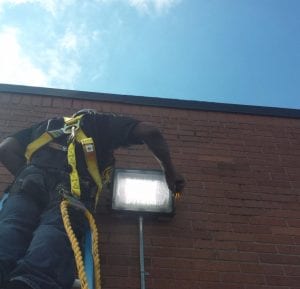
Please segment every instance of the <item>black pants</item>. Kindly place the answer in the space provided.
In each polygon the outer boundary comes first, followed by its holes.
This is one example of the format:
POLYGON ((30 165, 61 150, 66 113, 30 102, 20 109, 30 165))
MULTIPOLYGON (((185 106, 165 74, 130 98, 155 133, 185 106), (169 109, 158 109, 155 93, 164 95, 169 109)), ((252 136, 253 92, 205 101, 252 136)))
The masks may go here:
MULTIPOLYGON (((44 198, 34 195, 38 192, 37 188, 33 188, 34 193, 27 192, 21 189, 13 189, 0 212, 0 271, 3 288, 15 279, 23 282, 34 289, 66 289, 71 288, 75 278, 75 265, 73 253, 70 244, 69 240, 65 232, 59 206, 60 203, 57 196, 53 196, 54 192, 44 198)), ((41 188, 41 194, 46 194, 45 188, 41 188)))

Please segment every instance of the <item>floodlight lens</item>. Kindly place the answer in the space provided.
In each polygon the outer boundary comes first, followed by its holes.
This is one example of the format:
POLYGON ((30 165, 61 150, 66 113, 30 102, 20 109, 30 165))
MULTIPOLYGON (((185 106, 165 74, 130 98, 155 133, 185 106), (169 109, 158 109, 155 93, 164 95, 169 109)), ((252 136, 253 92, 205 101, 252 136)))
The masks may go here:
POLYGON ((171 195, 162 172, 156 171, 145 171, 147 172, 132 170, 125 170, 123 171, 117 171, 115 176, 113 198, 113 208, 120 210, 140 211, 155 212, 172 212, 172 200, 171 195))

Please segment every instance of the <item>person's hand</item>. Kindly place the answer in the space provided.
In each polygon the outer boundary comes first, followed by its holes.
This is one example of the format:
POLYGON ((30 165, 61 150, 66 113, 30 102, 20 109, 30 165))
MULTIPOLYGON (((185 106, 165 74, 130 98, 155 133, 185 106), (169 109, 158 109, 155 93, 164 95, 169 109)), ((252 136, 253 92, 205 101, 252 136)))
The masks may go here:
POLYGON ((183 176, 179 173, 175 171, 171 170, 173 171, 165 171, 166 182, 167 182, 169 188, 175 196, 175 199, 177 199, 181 197, 183 190, 185 186, 185 180, 183 176))

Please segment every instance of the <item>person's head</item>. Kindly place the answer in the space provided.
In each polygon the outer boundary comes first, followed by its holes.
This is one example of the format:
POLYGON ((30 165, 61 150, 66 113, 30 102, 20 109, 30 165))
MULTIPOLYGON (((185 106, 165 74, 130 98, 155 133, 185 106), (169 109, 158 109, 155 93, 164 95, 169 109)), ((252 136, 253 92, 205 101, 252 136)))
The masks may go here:
POLYGON ((76 117, 83 114, 90 114, 92 115, 97 113, 98 112, 94 109, 82 109, 78 111, 72 115, 72 117, 76 117))

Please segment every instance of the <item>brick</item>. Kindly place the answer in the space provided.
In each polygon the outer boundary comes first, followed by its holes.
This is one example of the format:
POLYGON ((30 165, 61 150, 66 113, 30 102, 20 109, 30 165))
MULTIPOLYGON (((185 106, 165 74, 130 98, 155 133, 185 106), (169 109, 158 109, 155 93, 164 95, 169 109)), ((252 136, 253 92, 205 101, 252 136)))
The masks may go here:
POLYGON ((200 282, 199 285, 200 287, 197 288, 202 289, 221 289, 219 288, 226 289, 244 289, 244 285, 242 284, 236 284, 232 283, 226 284, 224 282, 216 283, 218 282, 210 283, 204 282, 200 282))
POLYGON ((227 241, 253 241, 254 239, 254 235, 249 233, 242 233, 224 232, 216 232, 215 231, 214 236, 216 240, 227 241))
POLYGON ((104 288, 119 288, 134 289, 138 289, 140 285, 140 282, 138 278, 134 279, 133 278, 121 277, 118 278, 114 277, 106 277, 102 279, 102 284, 104 288))
POLYGON ((300 260, 300 256, 287 255, 279 254, 275 254, 261 253, 260 256, 260 260, 262 263, 277 264, 284 264, 295 265, 299 264, 300 260))
POLYGON ((299 286, 300 282, 300 277, 282 276, 266 276, 266 278, 267 284, 271 285, 282 286, 299 286))
POLYGON ((262 264, 262 266, 264 270, 265 275, 284 275, 284 270, 282 265, 272 264, 262 264))
POLYGON ((222 250, 235 250, 237 249, 236 242, 234 241, 214 241, 214 248, 222 250))
POLYGON ((261 201, 253 200, 245 200, 244 203, 246 207, 253 208, 269 208, 271 209, 282 208, 282 204, 275 202, 270 201, 272 200, 266 201, 259 200, 261 201))
POLYGON ((249 219, 249 217, 248 216, 240 215, 239 216, 227 214, 213 214, 209 215, 209 220, 212 222, 230 223, 248 223, 249 219))
POLYGON ((264 244, 253 242, 239 242, 237 245, 237 247, 239 251, 251 252, 255 252, 272 253, 277 253, 277 249, 276 245, 270 244, 264 244))
POLYGON ((273 234, 291 235, 296 236, 294 235, 299 236, 300 234, 300 228, 290 227, 286 228, 288 227, 283 227, 275 226, 277 227, 272 227, 271 229, 273 234))
POLYGON ((128 276, 128 267, 126 266, 101 266, 101 271, 102 275, 107 276, 126 277, 128 276))
POLYGON ((289 266, 284 266, 284 270, 286 275, 293 276, 300 276, 300 266, 298 265, 293 266, 287 265, 289 266))
POLYGON ((147 271, 152 278, 160 278, 175 279, 175 271, 173 269, 167 268, 159 268, 155 267, 148 270, 147 271))
POLYGON ((202 281, 210 281, 215 282, 219 281, 219 274, 218 272, 214 272, 208 271, 207 272, 203 271, 202 272, 198 270, 176 270, 174 271, 175 275, 175 279, 187 280, 202 281))
POLYGON ((161 246, 176 247, 176 239, 174 239, 166 237, 154 237, 152 238, 151 239, 151 245, 154 246, 161 246))
POLYGON ((282 266, 280 265, 276 265, 252 263, 242 263, 244 264, 240 264, 240 266, 241 272, 246 273, 250 273, 266 275, 284 275, 284 270, 282 266))
POLYGON ((285 218, 299 218, 300 214, 299 211, 295 211, 286 209, 287 210, 275 209, 271 209, 267 211, 266 216, 270 217, 285 218))
POLYGON ((126 245, 114 245, 106 243, 102 243, 103 241, 103 235, 101 238, 101 250, 107 252, 111 252, 112 255, 126 255, 130 256, 132 253, 132 246, 126 245))
POLYGON ((284 286, 279 286, 263 285, 245 285, 244 289, 290 289, 290 287, 284 286))
POLYGON ((254 284, 266 284, 264 276, 256 274, 235 273, 221 273, 221 280, 226 283, 229 282, 235 283, 254 284))
POLYGON ((176 263, 177 259, 175 258, 170 258, 162 257, 164 258, 158 257, 152 257, 151 260, 151 267, 158 268, 175 268, 178 266, 181 268, 181 263, 184 268, 185 267, 187 263, 188 264, 190 268, 192 265, 192 260, 186 259, 180 259, 181 262, 179 262, 179 264, 176 263))
MULTIPOLYGON (((175 288, 176 285, 177 287, 176 281, 171 279, 170 279, 157 278, 153 279, 153 287, 149 287, 149 285, 145 285, 147 286, 146 288, 152 289, 150 288, 165 289, 171 289, 175 288)), ((186 281, 182 284, 183 286, 183 284, 187 286, 187 288, 192 289, 192 288, 196 289, 196 287, 191 287, 191 286, 190 282, 186 282, 186 281)))
POLYGON ((298 255, 300 255, 300 246, 295 245, 295 246, 278 245, 277 246, 278 252, 281 254, 298 255))
POLYGON ((203 268, 201 267, 195 269, 198 269, 203 271, 205 270, 209 270, 221 272, 238 272, 240 271, 239 264, 238 262, 234 262, 228 261, 229 262, 219 261, 210 261, 212 262, 207 262, 203 268))
POLYGON ((232 215, 246 216, 250 217, 253 216, 262 215, 265 210, 263 207, 257 208, 259 207, 252 206, 254 207, 243 207, 245 208, 232 207, 228 208, 228 212, 232 215))
POLYGON ((207 259, 211 260, 216 258, 216 253, 214 250, 210 249, 192 249, 180 248, 176 248, 173 255, 179 258, 188 258, 203 259, 207 259))
POLYGON ((139 258, 138 257, 120 256, 111 256, 107 255, 105 259, 106 259, 106 261, 107 265, 116 266, 114 265, 123 266, 134 266, 138 264, 139 260, 139 258))
POLYGON ((258 225, 240 224, 233 224, 233 228, 234 232, 241 233, 247 233, 262 234, 271 233, 271 231, 269 227, 264 225, 258 225))
POLYGON ((249 262, 258 262, 259 258, 259 255, 255 253, 249 252, 243 252, 225 251, 221 251, 221 249, 218 253, 218 257, 217 258, 218 260, 229 261, 249 262))
POLYGON ((294 236, 293 239, 294 239, 294 243, 292 244, 299 245, 300 245, 300 236, 294 236))

